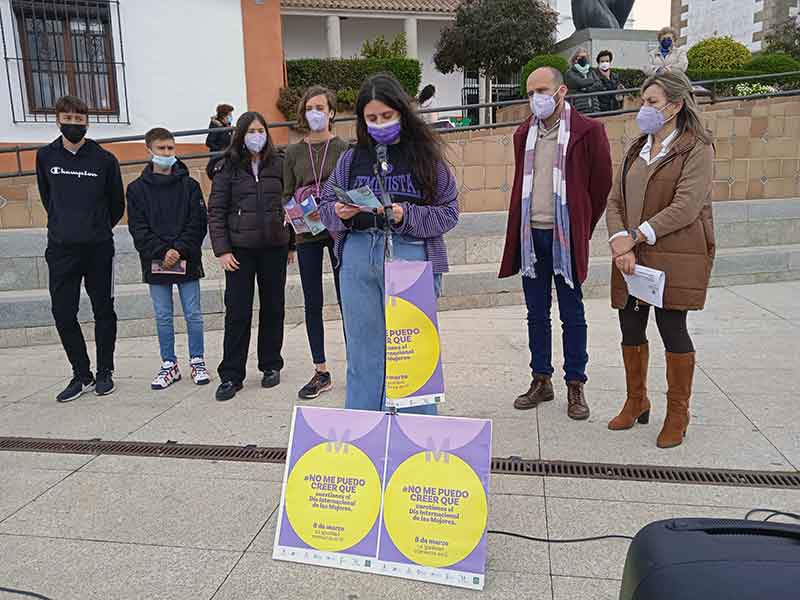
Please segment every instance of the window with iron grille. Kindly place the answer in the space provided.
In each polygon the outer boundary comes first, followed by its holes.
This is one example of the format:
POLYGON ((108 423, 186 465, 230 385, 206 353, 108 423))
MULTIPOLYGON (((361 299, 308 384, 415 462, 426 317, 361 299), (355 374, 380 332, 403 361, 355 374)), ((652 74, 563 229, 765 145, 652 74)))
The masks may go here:
POLYGON ((12 23, 8 27, 13 33, 15 56, 9 56, 5 25, 3 28, 3 44, 14 122, 54 121, 54 106, 59 97, 68 94, 78 96, 87 103, 92 120, 113 123, 129 122, 119 13, 118 0, 11 0, 12 23))

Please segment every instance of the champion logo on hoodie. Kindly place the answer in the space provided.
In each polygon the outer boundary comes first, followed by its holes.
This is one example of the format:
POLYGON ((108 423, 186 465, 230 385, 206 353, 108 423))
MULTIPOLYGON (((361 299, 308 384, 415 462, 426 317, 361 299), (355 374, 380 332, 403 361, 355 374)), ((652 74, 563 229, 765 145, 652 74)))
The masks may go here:
POLYGON ((62 167, 57 166, 53 166, 50 170, 51 175, 66 175, 77 176, 78 178, 85 177, 98 177, 98 174, 84 170, 80 171, 75 171, 63 169, 62 167))

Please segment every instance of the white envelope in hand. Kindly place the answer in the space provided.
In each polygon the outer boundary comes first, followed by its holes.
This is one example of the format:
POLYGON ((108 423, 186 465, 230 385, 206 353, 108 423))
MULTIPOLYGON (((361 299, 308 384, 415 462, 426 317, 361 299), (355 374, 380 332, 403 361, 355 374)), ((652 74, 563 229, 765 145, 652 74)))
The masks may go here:
POLYGON ((649 304, 663 309, 663 296, 665 284, 665 272, 636 264, 633 275, 622 274, 628 286, 629 294, 649 304))

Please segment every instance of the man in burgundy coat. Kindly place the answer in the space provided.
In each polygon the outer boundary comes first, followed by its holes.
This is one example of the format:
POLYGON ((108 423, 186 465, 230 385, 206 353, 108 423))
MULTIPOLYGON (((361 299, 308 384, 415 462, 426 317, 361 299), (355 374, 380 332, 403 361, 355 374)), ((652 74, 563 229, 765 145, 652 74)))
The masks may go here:
POLYGON ((523 290, 526 298, 532 381, 530 389, 514 401, 516 409, 532 409, 540 403, 554 399, 551 324, 552 286, 555 282, 563 333, 564 365, 569 417, 578 420, 588 419, 590 412, 582 389, 586 381, 587 349, 587 331, 581 286, 588 276, 589 240, 604 211, 612 182, 612 167, 609 143, 602 123, 584 116, 571 108, 565 99, 567 92, 561 72, 546 66, 533 72, 526 83, 533 114, 514 134, 516 169, 510 204, 505 247, 499 277, 510 277, 522 271, 523 290))

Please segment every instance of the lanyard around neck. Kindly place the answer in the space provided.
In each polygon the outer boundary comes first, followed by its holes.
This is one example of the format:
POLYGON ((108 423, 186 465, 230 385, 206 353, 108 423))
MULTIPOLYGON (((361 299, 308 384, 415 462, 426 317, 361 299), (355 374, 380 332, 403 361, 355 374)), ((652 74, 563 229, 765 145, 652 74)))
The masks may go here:
POLYGON ((328 139, 325 146, 321 163, 320 162, 319 172, 318 174, 310 142, 307 142, 310 160, 317 196, 321 195, 321 187, 322 177, 327 156, 329 145, 331 140, 328 139))

